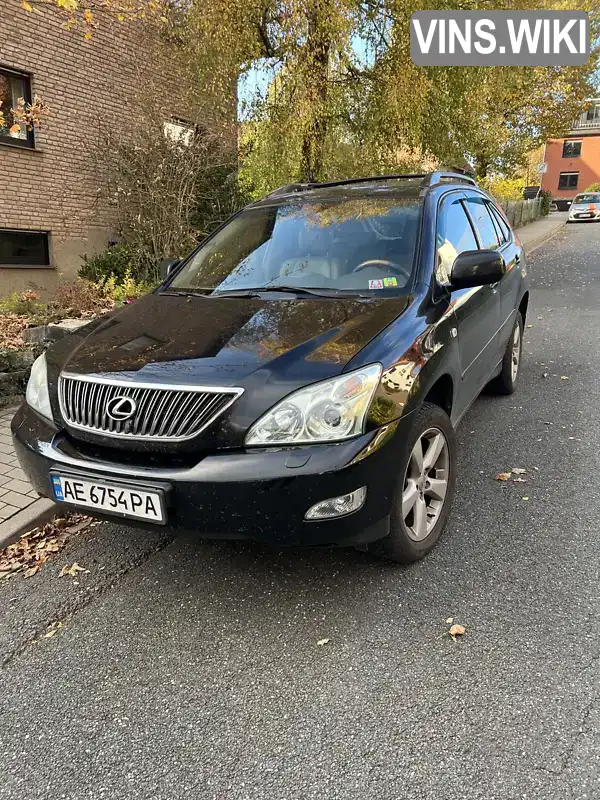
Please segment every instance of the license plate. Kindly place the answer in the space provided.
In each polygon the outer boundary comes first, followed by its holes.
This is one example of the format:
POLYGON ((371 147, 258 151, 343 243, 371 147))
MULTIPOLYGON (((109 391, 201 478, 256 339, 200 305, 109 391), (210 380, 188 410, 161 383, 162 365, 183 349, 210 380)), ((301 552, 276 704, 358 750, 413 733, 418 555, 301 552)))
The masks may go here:
POLYGON ((52 474, 51 481, 56 501, 72 504, 132 518, 136 518, 164 524, 165 520, 165 513, 162 493, 158 491, 151 491, 115 484, 110 484, 62 475, 52 474))
POLYGON ((593 214, 591 213, 581 213, 577 215, 580 218, 589 218, 593 216, 593 214))

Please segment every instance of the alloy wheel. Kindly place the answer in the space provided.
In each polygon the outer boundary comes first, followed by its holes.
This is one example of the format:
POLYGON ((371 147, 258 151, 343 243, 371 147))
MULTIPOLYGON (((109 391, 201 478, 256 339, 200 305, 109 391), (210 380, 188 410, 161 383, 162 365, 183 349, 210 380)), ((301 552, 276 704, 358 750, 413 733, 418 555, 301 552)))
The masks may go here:
POLYGON ((448 443, 443 432, 437 428, 430 428, 420 435, 412 450, 406 472, 402 496, 402 515, 409 537, 415 541, 421 541, 429 535, 440 517, 447 493, 450 461, 448 443))

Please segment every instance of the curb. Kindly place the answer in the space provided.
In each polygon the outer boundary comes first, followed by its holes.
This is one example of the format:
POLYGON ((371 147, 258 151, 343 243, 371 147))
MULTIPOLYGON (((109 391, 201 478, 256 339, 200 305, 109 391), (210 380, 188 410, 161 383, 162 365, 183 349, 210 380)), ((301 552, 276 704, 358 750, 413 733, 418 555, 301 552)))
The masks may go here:
POLYGON ((21 534, 46 522, 53 516, 58 506, 52 501, 46 498, 39 498, 30 505, 15 514, 3 523, 0 523, 0 549, 4 548, 18 539, 21 534))
MULTIPOLYGON (((528 244, 523 246, 526 254, 529 255, 556 235, 561 229, 565 227, 567 220, 564 220, 563 222, 551 231, 544 234, 528 244)), ((518 234, 518 228, 517 230, 517 236, 518 234)))

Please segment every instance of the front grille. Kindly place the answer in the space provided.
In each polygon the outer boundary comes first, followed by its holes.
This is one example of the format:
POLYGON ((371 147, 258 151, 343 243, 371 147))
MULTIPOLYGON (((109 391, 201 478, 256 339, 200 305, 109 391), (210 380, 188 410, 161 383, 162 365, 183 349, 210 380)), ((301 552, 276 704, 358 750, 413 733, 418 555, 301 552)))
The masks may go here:
POLYGON ((109 436, 140 440, 179 441, 193 438, 209 425, 233 403, 243 390, 238 388, 190 387, 171 386, 62 374, 59 380, 59 403, 64 420, 70 427, 109 436))

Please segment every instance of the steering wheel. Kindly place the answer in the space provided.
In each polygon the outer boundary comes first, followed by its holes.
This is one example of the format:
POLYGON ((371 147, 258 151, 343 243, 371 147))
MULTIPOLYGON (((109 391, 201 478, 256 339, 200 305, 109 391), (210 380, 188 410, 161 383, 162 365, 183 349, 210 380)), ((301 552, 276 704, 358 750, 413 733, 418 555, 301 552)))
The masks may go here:
POLYGON ((411 274, 407 269, 394 262, 384 259, 375 258, 364 261, 355 267, 352 271, 353 274, 358 272, 366 267, 379 265, 387 268, 402 275, 406 278, 406 282, 410 280, 411 274))

